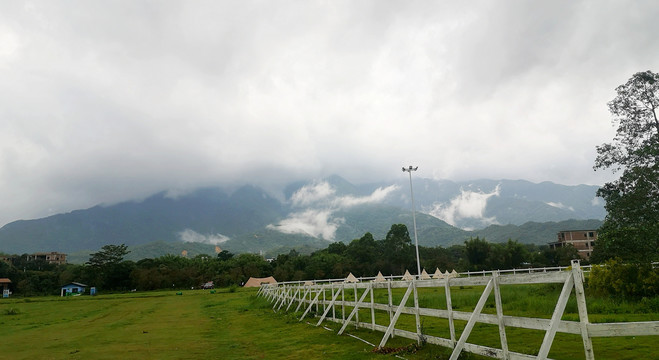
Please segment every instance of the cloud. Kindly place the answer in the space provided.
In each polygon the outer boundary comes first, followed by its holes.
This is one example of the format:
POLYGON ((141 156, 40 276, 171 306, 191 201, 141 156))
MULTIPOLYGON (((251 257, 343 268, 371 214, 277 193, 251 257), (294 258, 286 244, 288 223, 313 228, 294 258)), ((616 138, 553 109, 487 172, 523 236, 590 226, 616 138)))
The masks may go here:
POLYGON ((299 207, 303 207, 319 201, 324 200, 335 193, 335 189, 327 182, 321 182, 315 184, 304 186, 295 192, 291 197, 291 202, 293 206, 299 207))
POLYGON ((283 220, 277 225, 267 225, 268 228, 288 234, 302 234, 331 241, 333 241, 335 236, 336 231, 340 225, 345 220, 342 218, 332 218, 332 210, 321 210, 309 209, 304 211, 293 213, 287 218, 283 220))
MULTIPOLYGON (((494 2, 290 1, 219 1, 150 3, 142 0, 115 2, 76 2, 75 7, 59 0, 35 2, 7 2, 0 13, 0 181, 0 223, 144 197, 163 190, 243 183, 283 188, 290 181, 339 174, 354 183, 389 181, 398 176, 402 164, 420 165, 418 177, 457 180, 510 178, 573 184, 600 184, 613 178, 608 172, 592 172, 596 146, 611 140, 615 134, 607 108, 616 87, 638 71, 659 69, 659 4, 652 2, 547 1, 522 3, 508 0, 494 2), (578 139, 572 134, 589 134, 578 139)), ((333 196, 319 192, 299 195, 300 204, 333 196)))
POLYGON ((591 201, 591 205, 594 206, 601 206, 605 204, 605 202, 603 198, 595 196, 591 201))
POLYGON ((210 234, 206 235, 198 233, 190 229, 186 229, 183 231, 179 232, 179 239, 184 242, 192 242, 208 244, 213 245, 217 245, 225 242, 231 239, 225 235, 219 234, 210 234))
POLYGON ((301 211, 292 213, 289 217, 276 224, 270 224, 267 228, 290 234, 303 234, 330 241, 334 240, 337 228, 344 222, 343 218, 333 216, 336 211, 347 208, 372 203, 378 203, 384 201, 389 194, 398 188, 397 184, 379 188, 367 196, 357 197, 348 195, 344 196, 336 196, 336 189, 327 182, 323 181, 304 186, 295 192, 291 197, 291 204, 295 207, 310 207, 301 211))
POLYGON ((385 200, 386 197, 394 191, 400 187, 397 185, 389 185, 391 186, 377 188, 373 193, 367 196, 360 197, 346 196, 339 197, 334 199, 333 203, 336 207, 341 208, 346 208, 365 204, 374 203, 379 203, 385 200))
POLYGON ((434 203, 432 208, 428 213, 456 227, 459 220, 468 219, 474 219, 482 221, 485 225, 492 224, 497 224, 495 217, 486 218, 483 214, 486 208, 488 199, 494 196, 500 196, 500 184, 490 193, 478 192, 461 189, 461 194, 450 200, 450 203, 434 203))
POLYGON ((555 203, 557 202, 547 202, 546 204, 560 209, 564 209, 572 211, 575 211, 573 207, 571 206, 567 206, 561 203, 562 202, 555 203))

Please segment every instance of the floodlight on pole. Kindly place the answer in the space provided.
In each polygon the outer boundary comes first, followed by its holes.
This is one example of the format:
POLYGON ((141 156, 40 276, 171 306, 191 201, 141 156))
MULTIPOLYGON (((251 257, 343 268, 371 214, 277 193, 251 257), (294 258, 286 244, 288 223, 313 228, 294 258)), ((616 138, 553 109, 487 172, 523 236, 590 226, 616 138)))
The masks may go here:
POLYGON ((410 186, 412 206, 413 218, 413 223, 415 243, 416 252, 417 268, 417 275, 420 280, 421 271, 419 255, 417 232, 415 214, 415 207, 414 198, 411 175, 412 171, 417 171, 418 167, 409 166, 408 168, 403 167, 402 170, 404 172, 409 172, 410 186))

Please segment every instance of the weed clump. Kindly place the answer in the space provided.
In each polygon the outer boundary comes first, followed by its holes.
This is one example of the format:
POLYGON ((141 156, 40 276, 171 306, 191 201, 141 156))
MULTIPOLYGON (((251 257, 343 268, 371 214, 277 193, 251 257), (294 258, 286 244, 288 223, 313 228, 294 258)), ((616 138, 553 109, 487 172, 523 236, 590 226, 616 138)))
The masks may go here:
POLYGON ((17 315, 21 312, 19 310, 14 308, 9 308, 11 309, 7 309, 4 311, 5 315, 17 315))
POLYGON ((379 348, 377 347, 372 350, 373 353, 386 355, 389 354, 414 354, 422 347, 415 343, 412 343, 406 346, 394 348, 395 347, 383 347, 379 348))

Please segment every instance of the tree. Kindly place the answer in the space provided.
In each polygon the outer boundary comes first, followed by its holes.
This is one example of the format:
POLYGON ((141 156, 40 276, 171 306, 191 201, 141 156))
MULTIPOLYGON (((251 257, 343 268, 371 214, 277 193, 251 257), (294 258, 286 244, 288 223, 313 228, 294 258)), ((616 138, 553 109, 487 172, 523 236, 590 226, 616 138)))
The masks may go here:
POLYGON ((119 245, 104 245, 100 251, 91 254, 89 260, 86 264, 96 267, 102 267, 111 264, 116 264, 122 261, 125 255, 129 253, 125 244, 119 245))
POLYGON ((378 244, 374 239, 371 233, 369 231, 359 239, 355 239, 347 246, 346 253, 346 257, 349 261, 350 266, 349 267, 351 272, 357 276, 374 276, 380 269, 376 270, 376 265, 379 259, 379 253, 378 244))
POLYGON ((226 261, 232 258, 235 255, 230 252, 226 250, 222 250, 221 252, 217 254, 217 258, 221 261, 226 261))
POLYGON ((333 242, 327 247, 327 251, 332 254, 343 255, 344 255, 345 252, 347 247, 343 242, 333 242))
POLYGON ((111 289, 128 288, 129 275, 136 264, 125 264, 121 263, 125 255, 129 253, 125 244, 119 245, 104 245, 100 251, 91 254, 89 260, 86 264, 90 266, 90 270, 89 274, 95 286, 101 288, 111 289))
POLYGON ((414 249, 411 244, 411 241, 407 227, 403 224, 394 224, 391 227, 384 240, 383 247, 385 257, 388 263, 388 268, 383 269, 382 271, 403 274, 406 268, 414 264, 414 249))
POLYGON ((479 239, 481 238, 477 237, 469 240, 465 242, 466 252, 466 256, 469 263, 470 270, 483 270, 487 267, 486 262, 490 254, 491 248, 490 244, 484 239, 479 239))
POLYGON ((635 73, 626 83, 616 88, 617 96, 608 104, 610 112, 614 115, 614 126, 617 125, 617 131, 612 143, 607 143, 597 147, 598 155, 595 162, 595 169, 611 169, 615 172, 622 171, 620 178, 606 184, 596 193, 606 201, 607 216, 598 236, 598 240, 592 257, 593 261, 601 261, 617 256, 627 261, 649 261, 659 259, 659 117, 659 75, 650 71, 635 73))

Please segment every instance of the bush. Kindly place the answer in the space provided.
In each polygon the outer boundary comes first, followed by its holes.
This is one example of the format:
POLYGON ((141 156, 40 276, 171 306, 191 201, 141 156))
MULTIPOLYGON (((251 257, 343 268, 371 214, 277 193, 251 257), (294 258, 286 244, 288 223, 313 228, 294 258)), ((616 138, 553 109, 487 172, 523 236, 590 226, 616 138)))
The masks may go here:
POLYGON ((622 298, 633 298, 654 297, 659 295, 659 270, 653 269, 651 264, 635 264, 631 263, 627 264, 622 263, 620 259, 616 258, 605 262, 604 266, 593 266, 588 283, 589 288, 599 295, 605 295, 622 298))

